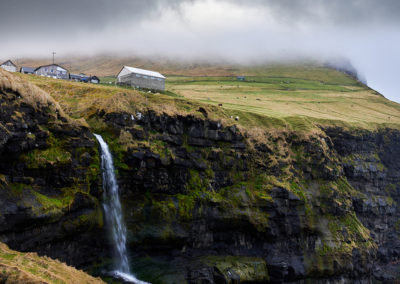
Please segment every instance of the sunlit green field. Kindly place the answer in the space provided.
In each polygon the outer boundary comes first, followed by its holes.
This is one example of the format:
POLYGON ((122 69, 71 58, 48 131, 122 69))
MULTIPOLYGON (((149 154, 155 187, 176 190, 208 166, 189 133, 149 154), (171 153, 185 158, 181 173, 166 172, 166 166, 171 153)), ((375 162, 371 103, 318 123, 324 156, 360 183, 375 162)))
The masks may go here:
MULTIPOLYGON (((200 106, 206 109, 210 118, 222 120, 229 124, 238 124, 245 127, 282 128, 307 130, 322 125, 333 125, 347 127, 358 127, 372 129, 379 127, 400 128, 400 104, 388 100, 378 93, 345 74, 328 68, 303 65, 297 66, 277 66, 242 69, 235 71, 235 75, 222 77, 210 76, 167 76, 166 85, 166 92, 153 94, 111 84, 99 85, 58 80, 30 75, 18 74, 51 94, 73 118, 88 117, 97 108, 101 106, 110 109, 123 109, 127 111, 132 107, 144 109, 150 108, 171 114, 191 113, 197 115, 200 106), (238 75, 245 75, 245 81, 236 80, 238 75)), ((112 81, 116 77, 106 77, 102 82, 112 81)))
POLYGON ((298 118, 311 122, 320 122, 348 123, 367 126, 371 124, 400 124, 400 105, 386 99, 381 95, 346 74, 328 68, 307 66, 299 67, 291 67, 273 67, 260 70, 258 76, 246 76, 245 81, 240 81, 235 77, 167 77, 167 90, 189 99, 198 100, 205 103, 217 105, 229 111, 232 116, 251 120, 253 115, 257 115, 269 117, 290 122, 298 118))

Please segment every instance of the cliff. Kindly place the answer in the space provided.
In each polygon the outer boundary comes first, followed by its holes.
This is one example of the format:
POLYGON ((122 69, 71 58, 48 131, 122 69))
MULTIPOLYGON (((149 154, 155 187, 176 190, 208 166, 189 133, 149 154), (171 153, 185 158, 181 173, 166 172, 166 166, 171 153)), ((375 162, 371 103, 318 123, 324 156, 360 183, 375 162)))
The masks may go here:
POLYGON ((70 119, 50 96, 38 88, 6 72, 0 71, 0 101, 1 107, 0 122, 0 239, 14 249, 24 251, 34 251, 78 265, 90 260, 84 256, 88 253, 86 248, 99 241, 84 234, 89 231, 102 231, 103 219, 99 198, 101 194, 101 179, 99 175, 99 155, 94 139, 88 127, 70 119))
POLYGON ((43 87, 60 103, 66 114, 48 94, 23 80, 1 72, 0 158, 0 239, 14 249, 37 252, 60 259, 78 267, 93 267, 93 274, 106 267, 110 256, 100 203, 102 199, 98 149, 91 132, 100 133, 113 151, 128 232, 128 241, 133 271, 141 279, 155 283, 273 283, 312 281, 316 283, 366 283, 399 279, 398 271, 399 241, 398 207, 400 184, 400 131, 383 123, 370 128, 338 123, 315 123, 310 127, 252 127, 233 121, 220 109, 192 101, 142 93, 130 90, 83 86, 77 83, 62 83, 52 81, 43 87), (73 120, 68 116, 85 118, 86 122, 73 120))
MULTIPOLYGON (((190 116, 169 116, 148 112, 132 119, 129 113, 111 113, 102 117, 109 129, 108 141, 119 141, 124 146, 113 148, 119 160, 119 176, 130 235, 129 241, 131 249, 140 255, 151 255, 153 260, 136 258, 145 271, 157 264, 164 267, 158 275, 168 275, 172 269, 179 282, 185 279, 190 283, 249 282, 294 282, 308 279, 321 283, 337 281, 368 283, 372 279, 384 280, 396 279, 398 247, 397 203, 399 186, 400 131, 391 129, 346 131, 340 128, 321 128, 313 133, 284 131, 272 133, 266 131, 253 138, 233 127, 223 127, 217 122, 190 116)), ((154 276, 151 281, 161 281, 154 276)))

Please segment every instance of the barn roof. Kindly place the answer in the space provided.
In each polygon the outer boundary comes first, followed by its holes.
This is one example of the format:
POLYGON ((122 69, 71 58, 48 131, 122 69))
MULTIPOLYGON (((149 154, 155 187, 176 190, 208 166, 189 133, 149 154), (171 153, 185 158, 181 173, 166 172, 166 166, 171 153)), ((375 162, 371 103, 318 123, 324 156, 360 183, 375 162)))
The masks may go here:
POLYGON ((70 72, 70 79, 80 79, 82 76, 78 74, 71 74, 70 72))
POLYGON ((126 69, 132 73, 144 75, 149 76, 153 76, 153 77, 165 79, 166 77, 159 73, 160 72, 153 71, 137 68, 127 66, 123 66, 125 67, 119 72, 120 74, 123 69, 126 69))
POLYGON ((34 72, 35 68, 31 67, 27 67, 23 66, 20 70, 26 72, 34 72))
POLYGON ((8 60, 0 64, 1 65, 3 65, 9 62, 14 66, 16 67, 16 65, 10 60, 8 60))
POLYGON ((52 66, 56 66, 61 68, 67 71, 69 70, 57 64, 49 64, 47 65, 43 65, 36 68, 35 71, 39 70, 40 68, 52 66))

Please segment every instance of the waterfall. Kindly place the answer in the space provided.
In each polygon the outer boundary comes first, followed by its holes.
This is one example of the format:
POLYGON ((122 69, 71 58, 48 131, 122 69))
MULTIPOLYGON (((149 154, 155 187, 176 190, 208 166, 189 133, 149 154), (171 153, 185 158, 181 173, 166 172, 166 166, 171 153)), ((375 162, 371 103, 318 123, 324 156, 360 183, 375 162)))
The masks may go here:
POLYGON ((119 196, 119 190, 114 171, 113 159, 107 144, 100 135, 94 134, 100 145, 101 151, 101 166, 102 170, 104 203, 103 204, 106 221, 106 225, 110 226, 115 255, 114 258, 114 265, 115 265, 113 273, 116 277, 121 278, 125 281, 138 284, 144 284, 146 283, 135 278, 130 272, 126 244, 126 236, 127 230, 123 218, 122 209, 119 196))

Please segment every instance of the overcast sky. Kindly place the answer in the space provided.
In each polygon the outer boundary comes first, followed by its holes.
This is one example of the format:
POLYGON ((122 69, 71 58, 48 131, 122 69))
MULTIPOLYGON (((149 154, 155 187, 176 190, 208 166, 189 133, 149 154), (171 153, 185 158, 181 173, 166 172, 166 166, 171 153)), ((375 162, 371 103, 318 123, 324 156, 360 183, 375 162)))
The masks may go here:
POLYGON ((88 55, 107 52, 124 55, 138 55, 142 56, 157 55, 187 59, 221 58, 236 63, 249 63, 274 60, 290 60, 307 57, 326 59, 343 56, 348 58, 367 80, 369 85, 393 100, 400 102, 400 71, 400 0, 174 0, 170 1, 154 0, 0 0, 0 33, 1 37, 0 54, 1 59, 36 56, 49 56, 53 50, 59 55, 77 54, 88 55))

